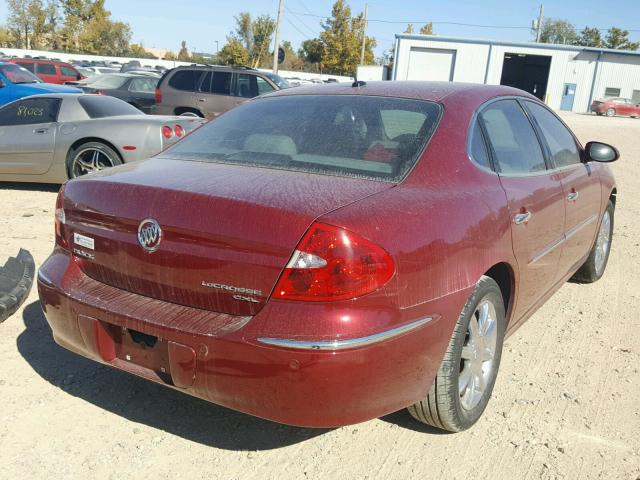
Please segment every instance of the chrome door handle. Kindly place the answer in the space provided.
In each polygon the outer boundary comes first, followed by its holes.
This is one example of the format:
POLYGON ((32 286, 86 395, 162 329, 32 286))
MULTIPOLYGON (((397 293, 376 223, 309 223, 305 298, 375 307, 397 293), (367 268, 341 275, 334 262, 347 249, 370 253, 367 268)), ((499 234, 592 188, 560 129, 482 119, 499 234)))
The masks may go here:
POLYGON ((570 201, 574 201, 578 199, 579 193, 575 191, 571 191, 567 196, 567 200, 570 201))
POLYGON ((32 131, 36 134, 43 134, 47 133, 49 129, 47 128, 38 128, 40 129, 35 129, 32 131))
POLYGON ((202 98, 198 99, 199 102, 206 102, 206 99, 202 98))
POLYGON ((519 213, 514 216, 514 223, 517 225, 523 224, 527 223, 530 219, 532 215, 531 212, 528 211, 523 213, 519 213))

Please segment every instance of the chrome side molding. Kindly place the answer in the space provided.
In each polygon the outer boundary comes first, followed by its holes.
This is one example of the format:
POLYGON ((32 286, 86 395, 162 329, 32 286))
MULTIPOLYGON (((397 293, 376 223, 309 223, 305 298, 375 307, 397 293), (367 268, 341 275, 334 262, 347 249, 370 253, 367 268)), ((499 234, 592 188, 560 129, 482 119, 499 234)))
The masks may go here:
POLYGON ((424 325, 433 320, 434 317, 426 317, 407 324, 369 336, 342 340, 320 341, 303 341, 287 339, 271 338, 265 337, 256 339, 258 342, 273 346, 296 349, 311 350, 321 350, 330 351, 361 347, 384 341, 406 333, 424 325))

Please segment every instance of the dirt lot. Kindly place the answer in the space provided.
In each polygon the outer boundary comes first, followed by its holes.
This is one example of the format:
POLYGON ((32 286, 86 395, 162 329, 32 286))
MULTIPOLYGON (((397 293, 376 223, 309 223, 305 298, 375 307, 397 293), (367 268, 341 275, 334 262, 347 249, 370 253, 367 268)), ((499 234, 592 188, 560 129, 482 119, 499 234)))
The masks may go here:
MULTIPOLYGON (((619 191, 612 255, 604 279, 593 285, 567 284, 524 326, 507 341, 494 396, 482 420, 467 433, 444 435, 415 423, 404 411, 370 422, 333 430, 301 429, 274 424, 201 401, 81 358, 55 345, 33 290, 24 307, 0 326, 0 478, 189 478, 193 479, 340 478, 569 478, 640 479, 640 170, 640 120, 568 114, 567 120, 582 140, 599 139, 619 146, 623 159, 614 165, 619 191)), ((46 259, 53 243, 52 225, 55 189, 31 185, 0 185, 0 263, 21 246, 31 250, 38 266, 46 259)))

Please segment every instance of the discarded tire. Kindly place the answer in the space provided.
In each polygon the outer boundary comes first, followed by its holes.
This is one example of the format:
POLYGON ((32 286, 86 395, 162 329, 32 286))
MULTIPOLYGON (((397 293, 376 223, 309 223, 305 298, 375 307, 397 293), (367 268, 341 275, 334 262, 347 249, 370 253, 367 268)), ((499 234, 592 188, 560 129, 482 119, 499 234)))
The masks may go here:
POLYGON ((35 272, 35 264, 32 256, 26 249, 21 249, 16 257, 10 257, 2 268, 0 266, 0 324, 18 310, 29 294, 32 286, 35 272))

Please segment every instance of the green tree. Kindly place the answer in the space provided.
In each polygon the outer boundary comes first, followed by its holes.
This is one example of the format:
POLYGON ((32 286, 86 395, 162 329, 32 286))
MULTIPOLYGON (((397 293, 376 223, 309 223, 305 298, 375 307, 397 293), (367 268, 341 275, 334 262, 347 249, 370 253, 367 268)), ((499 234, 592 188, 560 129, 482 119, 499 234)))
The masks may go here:
POLYGON ((11 33, 6 27, 2 26, 0 28, 0 47, 8 47, 12 46, 12 37, 11 33))
POLYGON ((181 47, 178 53, 177 58, 179 61, 188 61, 190 57, 186 41, 183 40, 181 43, 181 47))
POLYGON ((616 27, 613 27, 608 30, 607 35, 605 39, 605 45, 607 48, 625 50, 638 50, 640 47, 640 42, 631 42, 628 37, 629 36, 629 32, 616 27))
POLYGON ((540 37, 540 43, 546 43, 575 45, 578 39, 578 36, 574 26, 568 21, 560 19, 554 19, 550 18, 543 22, 542 31, 540 37))
POLYGON ((40 48, 43 37, 46 32, 46 12, 42 0, 7 0, 8 14, 7 25, 13 39, 12 43, 19 48, 40 48))
POLYGON ((412 23, 409 23, 407 26, 407 27, 404 32, 404 33, 409 34, 413 34, 414 32, 414 27, 412 23))
POLYGON ((303 41, 299 50, 298 51, 298 56, 304 61, 311 64, 319 64, 322 60, 324 45, 320 39, 316 38, 314 39, 310 39, 303 41))
POLYGON ((281 45, 285 52, 285 58, 283 62, 279 67, 285 70, 303 70, 305 66, 304 60, 298 56, 292 46, 291 42, 284 40, 281 45))
POLYGON ((577 39, 576 44, 581 46, 592 47, 603 47, 604 43, 601 35, 599 29, 590 27, 585 27, 580 33, 577 39))
MULTIPOLYGON (((275 28, 275 21, 268 15, 261 15, 253 20, 249 12, 242 12, 235 17, 236 27, 230 37, 239 41, 248 55, 248 63, 253 67, 268 66, 270 54, 270 46, 275 28)), ((234 45, 234 50, 238 47, 234 45)))
MULTIPOLYGON (((330 71, 336 74, 353 75, 360 61, 360 52, 365 24, 362 13, 355 17, 351 17, 351 10, 344 0, 336 0, 332 9, 332 16, 325 21, 322 25, 324 31, 319 35, 323 45, 323 53, 322 64, 330 71)), ((364 63, 369 64, 374 62, 373 50, 376 45, 375 39, 367 36, 364 63)))
POLYGON ((249 54, 241 41, 236 38, 228 37, 227 42, 223 47, 218 54, 218 62, 224 65, 247 65, 249 62, 249 54))
POLYGON ((146 50, 142 44, 134 44, 136 43, 130 45, 126 56, 141 58, 156 59, 157 57, 150 52, 146 50))

